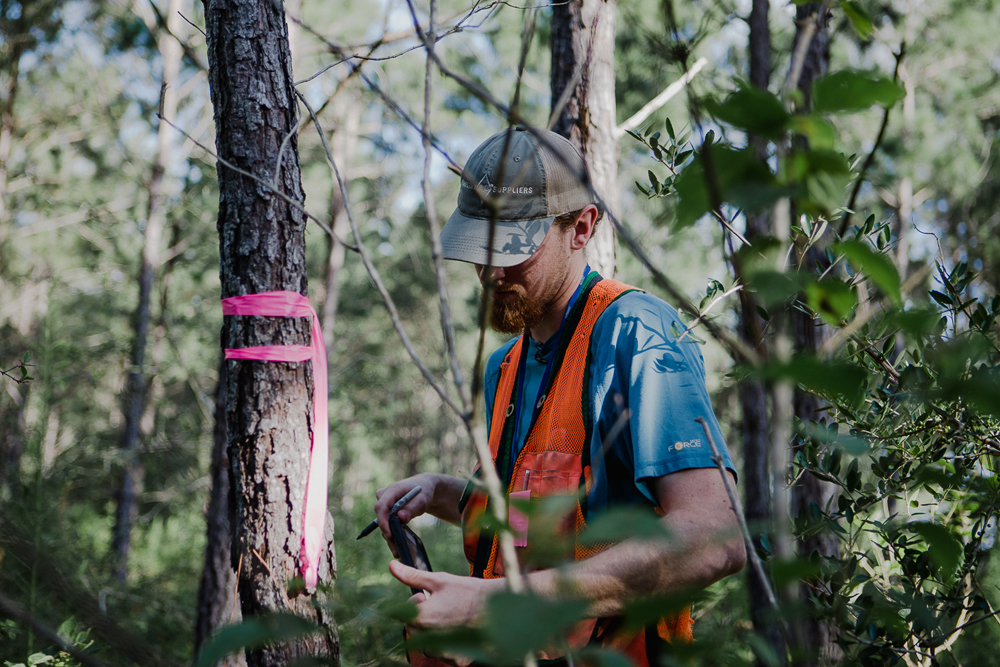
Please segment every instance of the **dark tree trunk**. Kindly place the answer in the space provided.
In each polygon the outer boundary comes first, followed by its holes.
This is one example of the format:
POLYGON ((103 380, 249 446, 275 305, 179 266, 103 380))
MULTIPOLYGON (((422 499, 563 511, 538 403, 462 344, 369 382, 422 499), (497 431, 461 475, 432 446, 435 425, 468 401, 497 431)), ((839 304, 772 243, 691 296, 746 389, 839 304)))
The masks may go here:
MULTIPOLYGON (((231 557, 232 534, 231 527, 231 517, 235 504, 232 497, 231 468, 228 453, 228 441, 226 416, 227 394, 226 364, 224 360, 220 365, 220 374, 215 396, 215 421, 211 469, 211 486, 209 502, 206 512, 206 545, 204 567, 199 589, 193 651, 195 657, 205 642, 224 626, 239 622, 241 618, 236 598, 236 576, 231 557)), ((242 652, 230 657, 223 663, 223 667, 241 667, 246 664, 244 656, 242 652)))
MULTIPOLYGON (((760 548, 761 536, 769 532, 772 520, 772 505, 770 457, 770 419, 768 411, 768 390, 762 381, 747 378, 740 386, 740 397, 742 409, 742 436, 744 467, 742 481, 745 497, 744 510, 746 518, 754 534, 755 545, 760 548)), ((753 85, 766 91, 769 85, 771 45, 768 11, 768 0, 753 0, 749 21, 749 39, 748 48, 750 65, 749 78, 753 85)), ((765 594, 765 584, 757 575, 753 568, 746 568, 751 618, 755 629, 783 660, 785 653, 785 644, 765 594)), ((740 291, 739 329, 742 338, 763 356, 767 357, 767 347, 764 338, 765 322, 758 313, 757 301, 750 292, 740 291)), ((752 243, 770 234, 767 213, 747 214, 746 238, 752 243)), ((749 137, 760 160, 766 161, 768 157, 768 141, 759 137, 749 137)))
MULTIPOLYGON (((817 2, 798 6, 796 10, 797 27, 795 49, 807 35, 811 24, 815 27, 804 59, 798 86, 803 95, 805 109, 811 108, 811 90, 814 81, 826 74, 829 66, 829 11, 826 5, 817 2)), ((796 623, 800 650, 796 651, 795 665, 803 667, 832 664, 839 662, 840 651, 836 643, 835 625, 828 620, 820 619, 814 613, 808 613, 796 623)), ((835 494, 834 487, 808 474, 800 476, 791 490, 790 511, 792 517, 804 519, 809 516, 809 506, 814 502, 820 509, 828 510, 835 494)), ((816 355, 825 330, 822 323, 809 316, 807 308, 792 308, 791 315, 795 353, 799 355, 816 355)), ((837 539, 828 531, 823 531, 798 540, 798 554, 800 558, 835 556, 838 548, 837 539)), ((814 395, 797 389, 795 393, 794 416, 805 425, 821 420, 822 402, 814 395)), ((826 261, 824 253, 814 246, 799 257, 800 270, 810 276, 826 261)), ((800 588, 800 601, 809 610, 812 605, 810 599, 814 592, 805 582, 800 588)), ((792 456, 804 445, 799 437, 794 440, 792 456)))
MULTIPOLYGON (((223 160, 268 181, 274 176, 279 149, 297 122, 287 31, 282 4, 267 0, 204 0, 210 69, 209 77, 216 124, 220 194, 219 219, 222 297, 284 290, 306 293, 305 219, 301 212, 276 196, 270 188, 223 165, 223 160)), ((236 507, 232 558, 240 573, 238 584, 244 618, 271 611, 288 611, 318 622, 322 631, 303 639, 250 651, 246 660, 251 667, 283 666, 300 657, 312 655, 339 657, 338 638, 325 606, 313 604, 323 591, 310 594, 300 587, 289 589, 289 582, 299 576, 299 561, 311 431, 328 425, 311 423, 313 382, 310 363, 228 361, 228 437, 236 507)), ((309 322, 305 319, 226 316, 222 334, 224 348, 309 343, 309 322)), ((276 188, 295 201, 303 202, 296 138, 292 136, 284 152, 276 188)), ((319 563, 319 580, 329 583, 335 570, 331 519, 327 519, 326 547, 319 563)))
MULTIPOLYGON (((595 189, 613 214, 620 215, 619 197, 617 187, 617 158, 615 82, 614 73, 615 65, 614 40, 616 0, 572 0, 567 3, 557 3, 552 6, 551 59, 551 112, 556 113, 558 103, 574 80, 574 74, 579 67, 581 75, 561 112, 554 120, 553 130, 575 142, 587 160, 595 189)), ((605 222, 599 226, 588 249, 591 264, 606 276, 613 275, 615 264, 615 240, 612 224, 605 222)))

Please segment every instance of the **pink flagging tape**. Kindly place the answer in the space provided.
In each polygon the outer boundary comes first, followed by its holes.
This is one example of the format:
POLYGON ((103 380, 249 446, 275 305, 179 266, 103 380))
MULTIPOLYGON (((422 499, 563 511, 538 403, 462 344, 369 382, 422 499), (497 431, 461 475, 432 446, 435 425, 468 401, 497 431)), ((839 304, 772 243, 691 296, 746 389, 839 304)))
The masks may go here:
POLYGON ((312 345, 264 346, 233 349, 225 349, 225 358, 268 361, 297 362, 311 360, 313 364, 314 388, 313 425, 309 470, 307 476, 302 541, 300 555, 300 568, 307 588, 315 588, 318 582, 318 567, 323 544, 327 509, 328 425, 328 374, 326 350, 317 315, 307 297, 292 291, 276 291, 222 299, 223 315, 279 317, 311 317, 312 345))

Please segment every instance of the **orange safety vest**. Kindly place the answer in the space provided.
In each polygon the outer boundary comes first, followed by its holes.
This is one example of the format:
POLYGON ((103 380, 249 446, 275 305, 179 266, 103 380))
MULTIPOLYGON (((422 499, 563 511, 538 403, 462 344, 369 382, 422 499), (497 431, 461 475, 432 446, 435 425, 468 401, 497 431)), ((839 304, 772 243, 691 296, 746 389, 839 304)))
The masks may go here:
MULTIPOLYGON (((567 535, 577 535, 586 527, 585 510, 586 495, 593 486, 589 446, 593 430, 586 378, 591 334, 599 317, 612 302, 633 288, 619 282, 595 276, 585 284, 580 297, 565 321, 566 332, 557 343, 554 376, 526 440, 509 474, 508 493, 530 489, 532 499, 559 495, 576 497, 576 504, 560 524, 567 535)), ((663 642, 692 642, 692 623, 688 607, 675 616, 662 619, 655 626, 625 632, 620 618, 591 619, 580 623, 569 633, 568 644, 576 649, 589 644, 620 650, 641 667, 657 664, 656 656, 663 642)), ((498 556, 497 536, 478 529, 487 505, 486 493, 473 489, 465 501, 462 516, 464 545, 472 576, 495 578, 503 575, 503 562, 498 556)), ((503 361, 493 406, 489 442, 495 467, 500 453, 510 457, 513 419, 506 419, 515 413, 513 392, 523 336, 514 345, 503 361)), ((573 556, 576 560, 588 558, 606 547, 591 547, 575 544, 573 556)), ((413 665, 430 665, 426 656, 421 656, 413 665)), ((540 659, 560 659, 543 653, 540 659)), ((500 469, 510 468, 509 462, 501 462, 500 469)))

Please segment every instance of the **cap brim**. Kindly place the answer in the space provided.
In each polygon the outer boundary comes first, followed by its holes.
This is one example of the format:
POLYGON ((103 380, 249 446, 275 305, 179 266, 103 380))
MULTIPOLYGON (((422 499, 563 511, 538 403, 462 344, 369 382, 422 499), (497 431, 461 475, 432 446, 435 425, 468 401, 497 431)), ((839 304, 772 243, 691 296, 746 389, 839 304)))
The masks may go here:
POLYGON ((493 238, 493 255, 489 257, 490 220, 466 216, 456 209, 441 232, 440 237, 444 258, 484 265, 490 263, 496 267, 504 268, 517 265, 528 259, 540 246, 556 216, 520 221, 496 220, 493 238))

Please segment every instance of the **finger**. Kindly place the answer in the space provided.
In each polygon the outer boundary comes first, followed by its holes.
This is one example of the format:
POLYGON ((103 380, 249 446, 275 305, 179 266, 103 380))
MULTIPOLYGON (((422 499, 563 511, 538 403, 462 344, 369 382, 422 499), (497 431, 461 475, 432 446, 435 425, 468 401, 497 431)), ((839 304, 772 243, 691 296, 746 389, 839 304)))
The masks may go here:
POLYGON ((402 583, 413 588, 423 589, 432 592, 436 589, 433 573, 429 573, 407 566, 400 562, 395 560, 390 562, 389 567, 391 574, 402 583))
POLYGON ((375 493, 376 499, 377 500, 379 500, 386 490, 385 486, 384 488, 377 489, 375 493))

